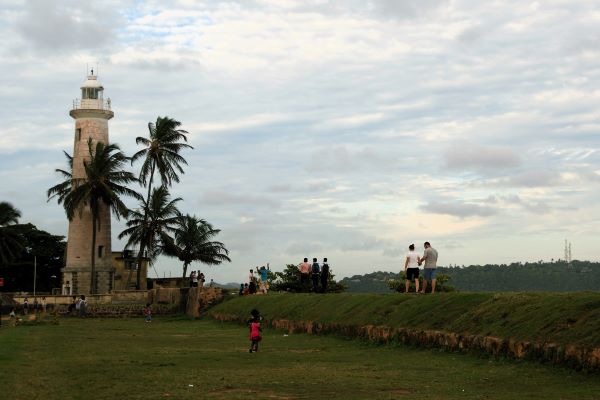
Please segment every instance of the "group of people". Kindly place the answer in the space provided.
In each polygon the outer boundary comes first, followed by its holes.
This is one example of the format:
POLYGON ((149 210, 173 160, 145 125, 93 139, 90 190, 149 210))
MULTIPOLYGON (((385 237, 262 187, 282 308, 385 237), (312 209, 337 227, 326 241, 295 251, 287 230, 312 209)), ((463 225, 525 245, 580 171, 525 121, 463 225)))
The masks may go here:
MULTIPOLYGON (((33 312, 36 313, 41 312, 45 313, 47 309, 47 307, 46 296, 42 297, 38 303, 37 297, 34 297, 33 302, 31 306, 33 312)), ((25 296, 23 303, 23 314, 26 315, 29 313, 30 309, 29 299, 25 296)))
POLYGON ((269 289, 268 274, 270 270, 269 263, 267 263, 266 267, 264 266, 249 270, 248 282, 244 284, 240 284, 239 295, 241 296, 245 295, 249 295, 258 293, 263 294, 267 294, 269 289))
POLYGON ((306 285, 312 279, 313 292, 326 292, 329 280, 330 270, 327 258, 324 258, 321 264, 317 261, 317 258, 313 258, 312 264, 308 262, 308 258, 304 258, 303 262, 297 265, 300 275, 300 282, 302 286, 306 285))
POLYGON ((68 311, 70 315, 78 315, 83 318, 87 316, 87 309, 88 303, 85 295, 80 295, 79 297, 75 296, 72 296, 72 301, 68 307, 68 311))
POLYGON ((429 242, 424 242, 424 252, 422 256, 416 253, 414 244, 409 245, 409 250, 405 257, 404 264, 404 271, 406 276, 405 283, 405 292, 409 293, 410 283, 413 279, 415 283, 415 292, 423 294, 425 293, 429 282, 431 282, 431 293, 435 293, 436 285, 436 278, 435 273, 437 264, 438 254, 437 250, 434 249, 429 242), (423 273, 424 271, 423 282, 423 287, 421 291, 419 289, 419 279, 420 271, 419 267, 424 264, 423 273))
POLYGON ((190 274, 190 287, 203 287, 205 282, 205 275, 199 270, 197 271, 192 271, 190 274))

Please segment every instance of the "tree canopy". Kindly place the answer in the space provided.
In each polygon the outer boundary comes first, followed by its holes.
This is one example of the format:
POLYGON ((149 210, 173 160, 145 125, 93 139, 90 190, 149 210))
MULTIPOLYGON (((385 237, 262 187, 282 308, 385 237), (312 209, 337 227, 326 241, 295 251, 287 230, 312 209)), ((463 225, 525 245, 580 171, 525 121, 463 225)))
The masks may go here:
POLYGON ((35 225, 27 223, 13 226, 23 245, 21 249, 10 263, 0 266, 0 275, 5 281, 4 291, 33 291, 34 257, 37 257, 37 290, 41 292, 49 292, 54 287, 59 287, 60 283, 61 269, 64 265, 64 258, 66 243, 63 236, 54 235, 39 229, 35 225))

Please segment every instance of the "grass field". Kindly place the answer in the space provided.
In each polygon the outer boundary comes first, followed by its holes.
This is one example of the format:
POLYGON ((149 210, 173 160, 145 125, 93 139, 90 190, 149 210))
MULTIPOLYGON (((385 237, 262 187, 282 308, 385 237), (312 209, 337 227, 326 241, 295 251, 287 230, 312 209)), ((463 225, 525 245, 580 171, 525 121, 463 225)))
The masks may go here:
POLYGON ((247 330, 243 327, 206 320, 157 319, 149 325, 141 319, 65 319, 58 325, 22 326, 0 329, 0 399, 86 399, 318 399, 322 398, 357 399, 600 399, 600 376, 522 362, 507 362, 441 352, 398 347, 380 347, 333 337, 311 336, 302 334, 286 336, 281 332, 265 330, 260 353, 248 354, 247 330))

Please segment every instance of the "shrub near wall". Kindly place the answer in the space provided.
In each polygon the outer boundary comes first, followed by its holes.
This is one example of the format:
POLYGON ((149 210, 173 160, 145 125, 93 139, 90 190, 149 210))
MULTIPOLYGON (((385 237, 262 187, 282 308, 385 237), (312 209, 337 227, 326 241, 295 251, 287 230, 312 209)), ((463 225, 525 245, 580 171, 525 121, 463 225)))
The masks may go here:
POLYGON ((512 293, 502 294, 480 293, 450 293, 433 295, 374 295, 352 294, 324 295, 282 294, 263 296, 249 296, 228 301, 208 311, 215 319, 245 322, 251 308, 258 308, 268 325, 293 332, 324 334, 332 333, 384 343, 398 342, 427 347, 436 347, 465 352, 483 352, 497 356, 540 360, 572 366, 578 369, 600 370, 600 293, 512 293))

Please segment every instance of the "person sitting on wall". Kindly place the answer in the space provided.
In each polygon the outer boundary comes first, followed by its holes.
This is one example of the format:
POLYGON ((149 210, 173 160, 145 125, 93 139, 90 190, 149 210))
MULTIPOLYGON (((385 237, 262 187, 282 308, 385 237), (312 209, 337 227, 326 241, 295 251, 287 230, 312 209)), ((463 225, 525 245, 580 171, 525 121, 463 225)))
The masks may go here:
POLYGON ((79 300, 77 304, 79 312, 79 316, 82 318, 86 317, 87 315, 87 302, 86 297, 85 295, 81 295, 79 300))
POLYGON ((68 312, 69 314, 73 314, 75 309, 76 309, 76 305, 77 301, 76 296, 72 296, 72 300, 68 307, 68 312))

